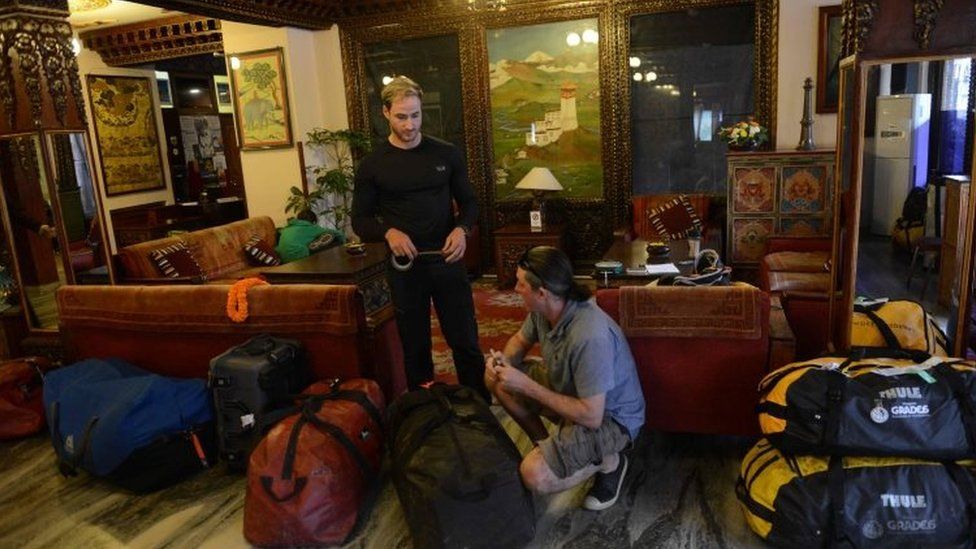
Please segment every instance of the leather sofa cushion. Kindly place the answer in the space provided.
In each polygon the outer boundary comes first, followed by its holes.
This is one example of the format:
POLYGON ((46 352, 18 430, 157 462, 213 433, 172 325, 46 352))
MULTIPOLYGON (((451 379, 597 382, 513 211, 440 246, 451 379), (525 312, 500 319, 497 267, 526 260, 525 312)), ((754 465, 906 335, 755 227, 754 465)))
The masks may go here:
POLYGON ((801 291, 808 292, 821 292, 825 293, 829 292, 830 278, 830 273, 826 272, 774 272, 768 272, 769 292, 801 291))
POLYGON ((273 221, 267 215, 238 221, 220 226, 195 231, 177 236, 168 237, 127 246, 119 250, 119 257, 125 278, 163 278, 149 256, 151 250, 182 242, 190 249, 200 266, 203 276, 209 280, 219 280, 247 270, 251 267, 242 248, 252 236, 257 236, 267 242, 276 242, 277 235, 273 221))
POLYGON ((783 251, 768 254, 763 257, 767 270, 773 272, 785 271, 815 273, 828 271, 826 264, 830 256, 829 252, 823 251, 800 252, 794 251, 783 251))

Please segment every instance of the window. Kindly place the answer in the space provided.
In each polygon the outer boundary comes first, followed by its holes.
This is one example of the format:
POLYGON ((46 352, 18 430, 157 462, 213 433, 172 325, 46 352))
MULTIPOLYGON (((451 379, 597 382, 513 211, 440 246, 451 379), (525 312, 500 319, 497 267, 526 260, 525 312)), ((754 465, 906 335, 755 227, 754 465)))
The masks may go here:
POLYGON ((464 143, 458 39, 456 35, 441 36, 367 44, 364 48, 371 133, 376 140, 385 140, 389 134, 389 126, 383 115, 380 94, 387 78, 399 75, 407 76, 417 82, 424 91, 422 132, 453 143, 463 150, 464 143))
POLYGON ((746 118, 754 112, 753 91, 754 28, 755 8, 750 4, 641 15, 631 18, 629 54, 634 195, 686 192, 724 194, 726 187, 725 144, 715 138, 718 128, 746 118))
POLYGON ((971 58, 947 60, 944 65, 940 117, 940 123, 942 143, 940 149, 940 172, 948 174, 959 174, 964 173, 969 100, 971 80, 971 58))

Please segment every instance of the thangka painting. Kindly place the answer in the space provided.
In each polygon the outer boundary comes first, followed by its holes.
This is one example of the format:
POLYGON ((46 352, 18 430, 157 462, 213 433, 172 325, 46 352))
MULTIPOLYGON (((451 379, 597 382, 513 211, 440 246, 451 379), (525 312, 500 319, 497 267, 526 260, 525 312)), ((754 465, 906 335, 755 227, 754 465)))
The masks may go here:
POLYGON ((292 135, 285 72, 283 48, 265 50, 234 54, 230 56, 232 60, 231 80, 233 87, 234 109, 241 149, 262 149, 292 146, 292 135))
POLYGON ((104 182, 107 196, 165 188, 165 184, 159 147, 160 139, 157 129, 151 79, 142 77, 88 75, 87 82, 104 182))
POLYGON ((568 198, 601 198, 603 194, 603 172, 601 156, 598 19, 581 20, 487 30, 495 190, 496 200, 527 199, 527 192, 515 190, 515 186, 532 167, 548 167, 564 189, 559 195, 568 198))

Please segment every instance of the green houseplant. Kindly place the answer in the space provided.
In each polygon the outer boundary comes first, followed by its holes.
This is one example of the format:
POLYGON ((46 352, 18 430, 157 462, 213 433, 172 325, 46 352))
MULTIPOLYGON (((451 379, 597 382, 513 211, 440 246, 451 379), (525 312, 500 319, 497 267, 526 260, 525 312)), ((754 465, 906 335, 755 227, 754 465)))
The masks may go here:
POLYGON ((344 230, 350 216, 355 164, 354 157, 371 150, 371 142, 367 134, 349 129, 333 130, 316 128, 308 132, 306 143, 309 147, 322 153, 325 164, 313 166, 311 170, 315 178, 309 190, 305 191, 296 186, 291 187, 285 206, 285 212, 298 214, 308 209, 318 216, 325 215, 335 230, 344 230))

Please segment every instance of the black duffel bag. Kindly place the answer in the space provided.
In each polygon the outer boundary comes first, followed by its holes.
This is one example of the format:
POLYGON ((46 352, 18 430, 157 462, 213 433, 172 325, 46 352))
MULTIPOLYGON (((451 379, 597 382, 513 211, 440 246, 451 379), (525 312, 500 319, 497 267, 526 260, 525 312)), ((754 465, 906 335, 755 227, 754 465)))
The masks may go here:
POLYGON ((974 398, 976 391, 976 365, 972 361, 932 359, 916 365, 911 359, 874 358, 858 360, 836 358, 822 358, 785 366, 769 374, 760 384, 759 422, 764 435, 779 449, 788 452, 825 455, 902 456, 937 460, 975 458, 976 422, 974 398))
POLYGON ((951 461, 937 462, 891 457, 884 458, 795 456, 781 453, 766 440, 761 440, 746 454, 735 489, 748 525, 755 533, 774 546, 789 548, 847 547, 870 548, 974 548, 976 530, 976 482, 972 469, 951 461))
POLYGON ((413 391, 398 398, 388 410, 392 478, 416 547, 433 548, 508 548, 525 546, 534 537, 535 517, 531 494, 524 486, 519 475, 520 453, 483 400, 467 387, 436 384, 429 388, 413 391))

